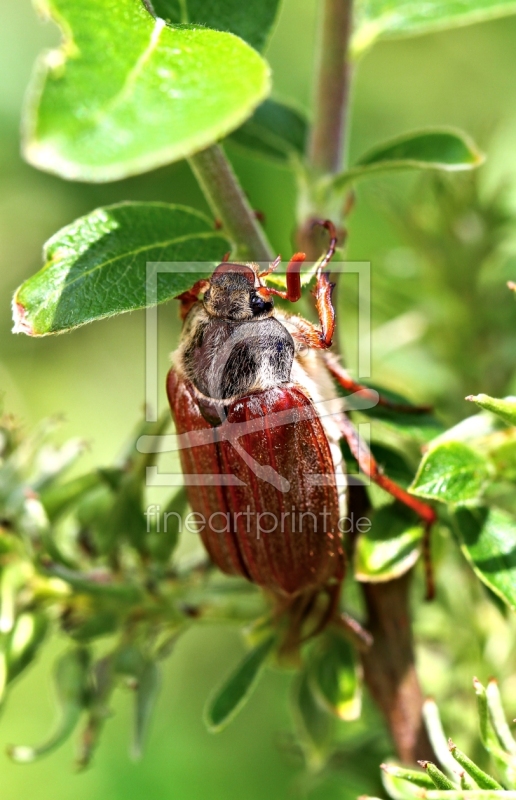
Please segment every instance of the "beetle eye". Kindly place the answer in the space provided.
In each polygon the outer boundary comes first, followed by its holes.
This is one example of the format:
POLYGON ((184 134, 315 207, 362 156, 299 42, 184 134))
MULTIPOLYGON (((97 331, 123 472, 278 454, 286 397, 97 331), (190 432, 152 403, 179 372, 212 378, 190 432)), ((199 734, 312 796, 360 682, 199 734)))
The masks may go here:
POLYGON ((267 304, 265 300, 259 296, 259 295, 255 294, 251 296, 251 306, 254 312, 259 312, 264 310, 267 304))
POLYGON ((209 301, 210 297, 210 291, 209 289, 204 293, 203 300, 205 301, 209 301))

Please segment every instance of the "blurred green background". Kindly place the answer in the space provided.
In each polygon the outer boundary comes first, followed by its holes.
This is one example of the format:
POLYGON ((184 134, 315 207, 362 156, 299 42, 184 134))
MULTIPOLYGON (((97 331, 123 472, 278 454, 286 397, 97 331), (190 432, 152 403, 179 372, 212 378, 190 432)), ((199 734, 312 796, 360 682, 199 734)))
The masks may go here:
MULTIPOLYGON (((513 216, 516 202, 516 17, 448 32, 378 45, 362 62, 354 89, 351 158, 388 136, 425 125, 448 124, 466 129, 489 156, 476 181, 457 177, 455 184, 403 176, 369 181, 360 186, 350 224, 349 259, 371 261, 373 273, 373 379, 417 399, 434 402, 450 422, 470 413, 463 394, 514 392, 516 306, 503 281, 516 277, 513 216), (502 200, 492 200, 497 189, 503 189, 502 200)), ((175 201, 206 209, 205 202, 186 164, 180 163, 143 176, 108 185, 71 184, 28 167, 19 156, 19 125, 24 91, 36 54, 58 40, 56 29, 37 20, 28 0, 0 0, 0 169, 2 190, 0 200, 0 382, 6 410, 19 416, 28 428, 44 416, 63 413, 62 437, 81 436, 91 444, 80 467, 111 462, 139 416, 144 399, 144 313, 134 313, 82 328, 72 334, 35 340, 10 334, 10 298, 17 285, 40 267, 41 244, 56 230, 97 206, 126 199, 175 201)), ((242 715, 220 736, 206 734, 201 717, 205 698, 243 650, 236 630, 200 627, 186 636, 170 661, 147 748, 141 763, 130 762, 127 752, 131 720, 128 698, 119 694, 93 769, 78 777, 71 773, 72 751, 70 744, 41 763, 20 768, 0 755, 1 792, 6 800, 28 794, 36 800, 67 797, 154 798, 282 798, 299 794, 299 768, 278 745, 291 725, 287 709, 289 674, 269 672, 242 715)), ((275 95, 309 109, 317 1, 286 0, 267 52, 274 74, 275 95)), ((267 231, 275 248, 286 257, 292 251, 295 220, 295 185, 290 173, 231 149, 229 153, 254 207, 265 212, 267 231)), ((49 677, 50 653, 12 695, 0 723, 0 744, 38 742, 52 724, 54 709, 49 677)), ((510 647, 502 617, 479 596, 476 615, 496 615, 488 641, 463 634, 462 644, 468 660, 464 680, 476 672, 485 680, 487 665, 509 664, 510 647)), ((340 331, 352 366, 355 337, 355 287, 348 276, 339 291, 340 331)), ((375 790, 376 770, 373 766, 366 786, 349 764, 343 778, 315 791, 312 796, 338 798, 375 790)), ((424 690, 437 693, 446 689, 446 655, 429 647, 420 651, 424 690)), ((450 602, 452 618, 440 616, 439 608, 419 608, 419 630, 459 625, 472 596, 467 585, 460 587, 465 608, 450 602)), ((174 304, 161 308, 159 363, 163 379, 179 330, 174 304)), ((502 691, 516 690, 509 668, 505 670, 502 691)), ((475 704, 470 692, 462 702, 475 704)))

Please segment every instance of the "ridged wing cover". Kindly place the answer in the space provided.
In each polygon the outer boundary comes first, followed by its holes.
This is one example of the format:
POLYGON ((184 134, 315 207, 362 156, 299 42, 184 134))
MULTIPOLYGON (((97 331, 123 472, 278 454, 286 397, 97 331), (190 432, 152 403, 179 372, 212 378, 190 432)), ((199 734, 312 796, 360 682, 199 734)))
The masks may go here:
POLYGON ((227 422, 215 428, 202 415, 193 385, 182 379, 171 368, 167 381, 167 391, 177 433, 193 444, 196 433, 205 431, 209 440, 214 435, 220 440, 181 448, 180 455, 184 475, 232 475, 240 482, 236 485, 188 485, 187 490, 192 511, 202 514, 207 525, 199 532, 212 560, 224 573, 240 575, 277 593, 291 596, 315 587, 322 587, 332 579, 339 581, 343 579, 344 561, 338 526, 339 503, 330 448, 321 422, 309 398, 295 386, 283 386, 249 395, 227 406, 227 422), (227 433, 236 429, 236 446, 228 440, 227 433), (265 472, 268 480, 259 474, 265 472))

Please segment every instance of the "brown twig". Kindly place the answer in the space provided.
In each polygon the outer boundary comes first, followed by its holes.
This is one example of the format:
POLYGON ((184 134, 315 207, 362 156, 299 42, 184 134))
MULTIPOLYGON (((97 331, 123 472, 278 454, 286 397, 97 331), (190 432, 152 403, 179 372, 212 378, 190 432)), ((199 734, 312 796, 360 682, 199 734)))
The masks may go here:
MULTIPOLYGON (((384 716, 393 739, 399 759, 406 763, 414 763, 419 759, 436 759, 422 721, 423 696, 416 671, 409 601, 409 591, 411 576, 410 572, 397 579, 380 583, 360 583, 367 613, 365 626, 372 637, 372 646, 360 652, 364 673, 364 680, 371 695, 384 716)), ((349 488, 349 506, 355 520, 370 513, 370 506, 365 487, 357 485, 349 488)), ((355 543, 350 541, 350 551, 355 543)))
POLYGON ((423 722, 422 711, 423 697, 416 671, 408 597, 411 576, 408 572, 400 578, 383 583, 364 583, 362 589, 368 612, 367 628, 373 637, 373 644, 368 650, 361 653, 365 681, 373 698, 385 717, 401 761, 414 764, 418 759, 435 759, 423 722))

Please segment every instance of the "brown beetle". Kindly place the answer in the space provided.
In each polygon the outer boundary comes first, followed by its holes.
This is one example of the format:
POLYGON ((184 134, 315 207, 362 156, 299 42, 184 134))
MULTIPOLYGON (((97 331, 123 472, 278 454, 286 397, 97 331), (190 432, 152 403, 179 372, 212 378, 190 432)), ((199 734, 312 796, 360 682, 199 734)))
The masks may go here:
POLYGON ((330 352, 335 325, 332 288, 326 268, 336 249, 334 225, 324 222, 332 241, 317 269, 314 295, 319 319, 319 328, 301 317, 274 309, 274 295, 295 303, 301 296, 300 268, 305 254, 295 254, 288 265, 286 292, 265 286, 264 279, 277 265, 279 258, 262 274, 256 264, 220 263, 208 282, 201 282, 181 297, 185 327, 167 379, 167 391, 176 429, 182 441, 180 452, 190 505, 204 522, 199 532, 212 560, 224 573, 240 575, 272 592, 282 608, 294 609, 300 622, 322 594, 329 598, 317 627, 321 628, 334 612, 344 571, 344 558, 338 521, 345 513, 345 475, 339 440, 345 438, 363 473, 420 515, 428 531, 436 518, 433 510, 384 476, 344 412, 342 400, 335 396, 334 383, 388 406, 374 391, 353 382, 330 352))

